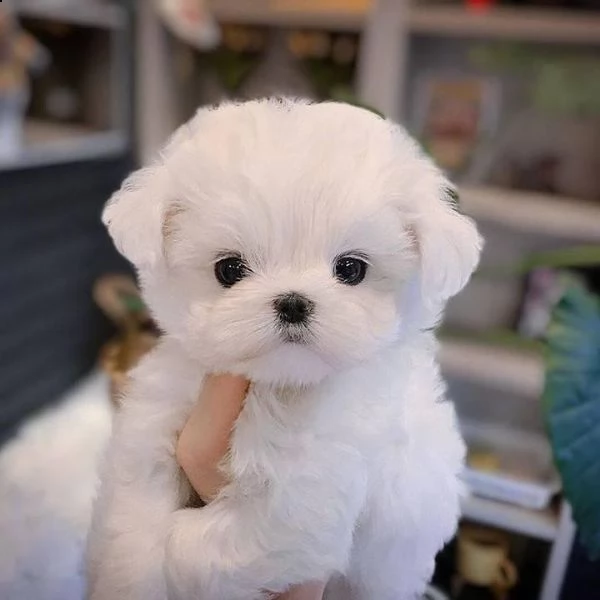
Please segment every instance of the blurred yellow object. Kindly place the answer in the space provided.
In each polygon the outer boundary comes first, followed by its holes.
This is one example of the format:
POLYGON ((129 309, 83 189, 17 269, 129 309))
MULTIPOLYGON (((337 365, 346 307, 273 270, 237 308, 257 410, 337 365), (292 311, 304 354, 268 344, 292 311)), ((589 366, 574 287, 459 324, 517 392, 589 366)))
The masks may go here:
POLYGON ((102 368, 108 375, 110 379, 110 384, 111 398, 114 404, 118 405, 127 381, 127 376, 129 372, 145 354, 153 348, 157 341, 157 337, 146 333, 140 333, 130 337, 116 339, 106 344, 101 351, 100 358, 100 364, 102 368))
POLYGON ((289 47, 293 54, 298 58, 308 58, 325 59, 329 52, 331 47, 331 40, 328 34, 320 32, 295 31, 290 34, 288 41, 289 47))
POLYGON ((468 453, 467 464, 473 469, 486 472, 493 472, 498 470, 500 465, 500 461, 498 456, 491 452, 481 451, 473 451, 468 453))
POLYGON ((255 28, 245 26, 231 25, 226 25, 222 27, 223 45, 230 50, 237 52, 259 51, 264 45, 264 34, 255 28))

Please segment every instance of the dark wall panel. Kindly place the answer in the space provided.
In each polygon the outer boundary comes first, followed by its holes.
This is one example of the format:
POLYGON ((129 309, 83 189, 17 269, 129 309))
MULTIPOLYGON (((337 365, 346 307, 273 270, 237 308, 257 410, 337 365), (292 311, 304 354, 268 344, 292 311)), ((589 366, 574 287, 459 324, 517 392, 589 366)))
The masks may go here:
POLYGON ((28 170, 0 173, 0 440, 7 437, 27 414, 53 402, 94 365, 100 345, 106 338, 111 328, 92 302, 91 289, 96 278, 107 271, 128 269, 116 253, 99 219, 103 204, 131 168, 131 160, 123 158, 118 160, 90 162, 28 170))

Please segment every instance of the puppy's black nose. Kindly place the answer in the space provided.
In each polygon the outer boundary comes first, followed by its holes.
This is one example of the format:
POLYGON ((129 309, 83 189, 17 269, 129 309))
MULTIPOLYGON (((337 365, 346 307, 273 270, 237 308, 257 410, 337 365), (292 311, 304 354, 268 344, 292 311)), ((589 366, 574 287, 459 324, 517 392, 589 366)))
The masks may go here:
POLYGON ((281 322, 288 324, 305 324, 314 309, 314 303, 303 295, 295 292, 292 292, 276 297, 273 302, 273 306, 281 322))

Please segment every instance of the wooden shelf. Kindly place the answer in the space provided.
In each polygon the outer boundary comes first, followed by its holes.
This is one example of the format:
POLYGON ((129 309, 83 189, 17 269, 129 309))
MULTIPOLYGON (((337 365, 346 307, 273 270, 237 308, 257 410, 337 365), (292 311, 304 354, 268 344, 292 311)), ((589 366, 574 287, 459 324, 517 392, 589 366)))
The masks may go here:
POLYGON ((126 11, 121 7, 113 4, 91 0, 19 0, 17 7, 18 12, 21 17, 54 21, 74 25, 84 26, 93 28, 114 29, 123 29, 126 25, 126 11))
POLYGON ((219 21, 239 24, 258 25, 277 27, 317 28, 330 30, 358 32, 362 29, 371 4, 370 0, 355 0, 351 2, 341 2, 334 0, 321 1, 316 0, 215 0, 212 5, 212 10, 219 21))
POLYGON ((533 352, 471 341, 450 339, 442 339, 440 354, 440 362, 443 373, 449 377, 466 380, 485 385, 511 393, 522 395, 533 398, 538 398, 543 389, 544 377, 543 361, 539 355, 533 352))
POLYGON ((545 541, 553 541, 557 536, 559 528, 559 515, 551 508, 538 511, 519 507, 474 496, 466 496, 461 503, 462 515, 464 519, 545 541))
MULTIPOLYGON (((469 11, 462 6, 452 6, 420 3, 410 8, 407 26, 411 32, 458 37, 478 37, 519 40, 537 42, 586 44, 600 45, 600 14, 580 11, 507 8, 500 8, 478 12, 469 11)), ((331 0, 326 2, 291 0, 255 0, 242 2, 238 0, 215 0, 213 9, 218 20, 243 24, 286 27, 320 28, 332 30, 361 31, 366 22, 372 3, 368 0, 358 0, 342 3, 331 0)))
POLYGON ((28 120, 25 126, 24 139, 24 146, 21 153, 13 158, 3 160, 0 164, 0 171, 12 170, 68 162, 91 159, 104 158, 117 155, 125 151, 127 147, 127 142, 125 134, 119 131, 97 131, 81 126, 34 120, 28 120))
POLYGON ((461 206, 464 211, 476 219, 491 220, 522 232, 542 234, 584 243, 600 242, 600 204, 563 197, 491 187, 478 187, 462 186, 460 192, 461 206))
POLYGON ((526 41, 568 44, 585 44, 600 45, 600 15, 596 12, 511 8, 494 8, 487 11, 470 11, 460 6, 445 6, 423 3, 411 8, 409 25, 412 32, 439 35, 462 37, 475 37, 489 39, 509 39, 526 41))

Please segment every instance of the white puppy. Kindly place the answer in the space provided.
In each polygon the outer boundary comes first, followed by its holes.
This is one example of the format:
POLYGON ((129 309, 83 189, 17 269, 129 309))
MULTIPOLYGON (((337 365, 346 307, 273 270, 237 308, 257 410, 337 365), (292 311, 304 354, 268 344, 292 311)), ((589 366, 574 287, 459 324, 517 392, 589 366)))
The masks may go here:
POLYGON ((103 217, 119 249, 137 267, 146 299, 166 336, 135 371, 116 423, 90 539, 90 597, 94 600, 253 600, 309 580, 329 580, 327 599, 404 600, 419 596, 431 575, 437 551, 454 532, 459 514, 459 478, 464 452, 452 405, 445 401, 432 331, 448 298, 464 287, 478 260, 481 242, 473 223, 455 210, 448 181, 400 127, 361 109, 338 103, 311 104, 292 100, 266 100, 202 110, 177 132, 155 163, 133 174, 108 203, 103 217), (205 374, 216 372, 242 373, 253 382, 234 432, 226 468, 231 482, 213 503, 202 509, 185 508, 187 492, 174 456, 176 438, 196 400, 205 374))

